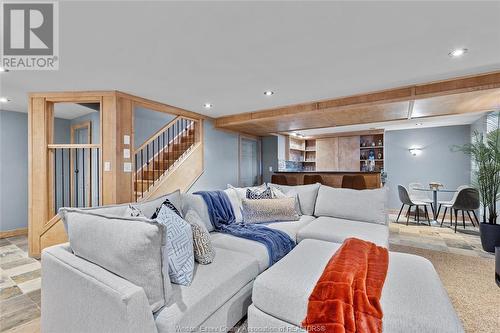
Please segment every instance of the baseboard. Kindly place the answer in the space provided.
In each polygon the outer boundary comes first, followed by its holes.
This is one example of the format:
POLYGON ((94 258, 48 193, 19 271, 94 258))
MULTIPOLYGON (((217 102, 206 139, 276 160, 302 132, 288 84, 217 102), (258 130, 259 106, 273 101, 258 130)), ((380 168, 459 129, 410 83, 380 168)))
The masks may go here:
POLYGON ((16 229, 4 231, 0 231, 0 239, 17 236, 23 235, 27 235, 28 233, 28 228, 18 228, 20 229, 16 229))

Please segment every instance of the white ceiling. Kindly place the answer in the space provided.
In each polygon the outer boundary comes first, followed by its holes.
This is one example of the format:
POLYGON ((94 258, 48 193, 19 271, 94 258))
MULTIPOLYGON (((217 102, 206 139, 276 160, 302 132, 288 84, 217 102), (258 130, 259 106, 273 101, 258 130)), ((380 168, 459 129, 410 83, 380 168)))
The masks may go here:
POLYGON ((78 90, 120 90, 215 117, 297 103, 342 96, 475 73, 500 69, 500 2, 456 1, 434 2, 363 2, 359 1, 343 2, 108 2, 60 2, 60 69, 56 71, 20 71, 1 74, 0 94, 13 100, 1 108, 17 111, 27 111, 27 92, 78 90), (448 51, 458 47, 467 47, 470 52, 460 59, 449 58, 448 51), (214 109, 204 110, 201 105, 206 102, 214 103, 214 109), (277 93, 269 98, 262 93, 270 88, 277 93))
POLYGON ((460 114, 458 115, 442 116, 404 120, 366 124, 332 127, 304 130, 294 132, 290 132, 290 134, 294 133, 306 136, 306 137, 319 135, 370 130, 383 130, 388 131, 410 129, 436 127, 451 126, 472 124, 487 112, 474 112, 476 113, 460 114))

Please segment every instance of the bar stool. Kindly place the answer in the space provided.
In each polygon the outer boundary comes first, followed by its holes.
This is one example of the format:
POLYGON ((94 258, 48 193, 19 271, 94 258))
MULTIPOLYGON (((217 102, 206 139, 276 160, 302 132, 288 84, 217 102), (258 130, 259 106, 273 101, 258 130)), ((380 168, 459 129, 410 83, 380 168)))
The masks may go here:
POLYGON ((323 180, 321 175, 310 175, 306 174, 303 178, 303 184, 305 185, 319 183, 323 184, 323 180))
POLYGON ((273 184, 282 185, 288 185, 287 178, 285 175, 279 175, 273 174, 271 177, 271 181, 273 184))
POLYGON ((415 212, 416 216, 417 222, 420 223, 419 206, 424 206, 425 215, 426 215, 430 227, 431 224, 427 208, 428 203, 421 201, 415 201, 411 199, 409 194, 406 188, 402 185, 398 185, 398 192, 399 198, 402 203, 402 205, 397 218, 396 222, 398 222, 401 214, 405 205, 409 206, 407 212, 407 219, 406 226, 409 222, 410 212, 412 207, 415 206, 416 208, 415 212))
POLYGON ((342 179, 342 183, 341 187, 344 188, 348 188, 358 190, 362 190, 367 189, 365 179, 363 175, 344 175, 342 179))

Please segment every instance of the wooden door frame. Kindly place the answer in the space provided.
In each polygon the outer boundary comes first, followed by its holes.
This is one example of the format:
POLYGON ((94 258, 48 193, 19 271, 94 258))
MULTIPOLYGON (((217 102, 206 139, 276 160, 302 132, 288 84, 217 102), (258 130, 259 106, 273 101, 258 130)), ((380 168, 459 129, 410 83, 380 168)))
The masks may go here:
POLYGON ((238 135, 238 161, 237 165, 238 169, 238 186, 241 186, 241 167, 242 151, 241 147, 242 139, 244 139, 254 141, 257 143, 258 150, 257 154, 259 161, 258 160, 259 168, 258 185, 262 184, 263 177, 262 162, 262 142, 261 137, 243 134, 238 135))
MULTIPOLYGON (((70 130, 70 143, 75 145, 75 134, 77 130, 87 128, 88 133, 87 138, 88 144, 92 144, 92 123, 89 119, 89 121, 85 121, 75 124, 71 125, 70 130)), ((70 158, 70 170, 71 168, 70 179, 71 187, 72 191, 70 193, 70 203, 73 208, 75 206, 74 197, 74 191, 79 191, 75 187, 75 178, 74 174, 75 166, 75 154, 71 149, 70 158)), ((87 202, 90 202, 92 191, 92 184, 89 182, 86 192, 87 202)), ((90 170, 90 156, 87 156, 85 162, 87 170, 90 170)), ((88 184, 84 184, 84 187, 88 184)))

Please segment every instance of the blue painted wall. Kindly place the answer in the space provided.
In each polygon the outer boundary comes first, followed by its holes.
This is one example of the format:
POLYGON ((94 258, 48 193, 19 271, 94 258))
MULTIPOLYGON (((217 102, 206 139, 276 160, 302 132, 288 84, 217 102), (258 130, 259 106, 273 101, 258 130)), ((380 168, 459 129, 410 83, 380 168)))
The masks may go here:
POLYGON ((215 129, 212 121, 204 120, 204 134, 205 140, 204 161, 205 171, 190 189, 189 192, 194 192, 200 190, 206 190, 225 189, 228 183, 237 186, 238 182, 238 153, 239 135, 215 129))
MULTIPOLYGON (((471 165, 469 157, 460 152, 451 151, 452 145, 461 145, 470 142, 470 125, 455 126, 415 129, 408 130, 386 131, 385 136, 385 166, 388 176, 386 185, 389 189, 389 208, 400 208, 401 204, 398 197, 397 188, 398 183, 407 186, 412 182, 427 184, 432 181, 440 182, 447 188, 453 188, 470 183, 471 165), (408 150, 411 146, 417 146, 422 148, 421 154, 413 157, 408 150)), ((451 194, 440 194, 439 200, 451 200, 451 194)))
MULTIPOLYGON (((4 111, 3 109, 0 113, 0 231, 10 230, 27 227, 28 223, 28 141, 27 113, 4 111)), ((54 125, 56 130, 55 141, 62 142, 69 142, 69 133, 70 123, 68 120, 56 118, 54 125)))

